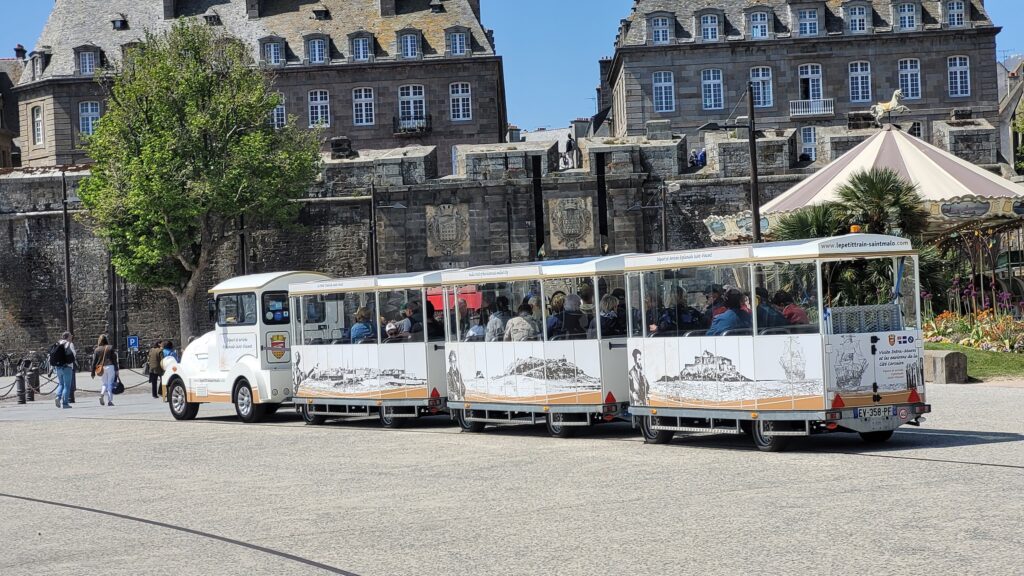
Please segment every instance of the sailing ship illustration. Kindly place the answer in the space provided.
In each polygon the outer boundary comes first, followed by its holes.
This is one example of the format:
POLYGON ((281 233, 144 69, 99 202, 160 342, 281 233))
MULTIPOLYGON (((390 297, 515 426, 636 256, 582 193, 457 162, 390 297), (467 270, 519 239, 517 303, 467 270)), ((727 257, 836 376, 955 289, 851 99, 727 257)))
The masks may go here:
POLYGON ((853 390, 861 387, 862 377, 867 368, 868 362, 860 351, 860 347, 854 340, 853 336, 843 336, 838 353, 835 365, 836 383, 837 387, 843 390, 853 390))
POLYGON ((780 358, 780 364, 788 380, 792 382, 805 380, 806 374, 806 361, 802 351, 796 338, 790 337, 784 346, 783 350, 783 354, 780 358))

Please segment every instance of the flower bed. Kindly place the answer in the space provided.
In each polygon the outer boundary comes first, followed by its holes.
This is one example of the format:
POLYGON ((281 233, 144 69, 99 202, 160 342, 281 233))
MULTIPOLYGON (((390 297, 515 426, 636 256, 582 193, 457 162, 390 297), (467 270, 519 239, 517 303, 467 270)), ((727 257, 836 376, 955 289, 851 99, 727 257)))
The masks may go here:
POLYGON ((954 344, 986 351, 1024 353, 1024 321, 1016 319, 1008 314, 998 314, 989 309, 976 314, 960 314, 949 311, 945 311, 924 324, 923 335, 927 342, 954 344))

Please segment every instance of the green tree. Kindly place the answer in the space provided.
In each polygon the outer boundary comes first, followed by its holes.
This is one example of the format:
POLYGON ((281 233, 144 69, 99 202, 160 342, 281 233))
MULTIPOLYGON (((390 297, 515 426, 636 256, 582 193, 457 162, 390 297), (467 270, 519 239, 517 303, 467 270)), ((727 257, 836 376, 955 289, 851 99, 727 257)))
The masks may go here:
POLYGON ((897 235, 916 239, 925 231, 928 215, 916 185, 903 178, 894 170, 887 168, 873 168, 867 171, 860 171, 852 174, 847 182, 837 189, 838 203, 850 224, 861 224, 864 233, 897 235))
POLYGON ((291 120, 285 128, 275 130, 268 121, 280 97, 272 91, 272 78, 256 66, 246 45, 234 39, 219 35, 194 21, 183 20, 164 34, 147 33, 144 40, 108 78, 108 106, 93 135, 86 141, 86 150, 95 163, 78 192, 96 234, 105 241, 118 274, 135 285, 169 292, 177 299, 182 342, 197 331, 196 297, 217 249, 228 241, 240 215, 270 224, 294 222, 300 206, 292 201, 307 192, 320 172, 319 133, 297 129, 291 120))

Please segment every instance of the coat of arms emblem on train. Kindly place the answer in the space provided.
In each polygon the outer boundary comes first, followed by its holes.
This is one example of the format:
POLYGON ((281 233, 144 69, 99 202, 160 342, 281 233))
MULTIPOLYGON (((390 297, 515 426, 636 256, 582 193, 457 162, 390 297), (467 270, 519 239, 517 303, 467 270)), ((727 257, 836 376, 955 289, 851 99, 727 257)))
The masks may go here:
POLYGON ((428 252, 433 252, 433 255, 451 256, 465 252, 465 245, 468 235, 468 220, 465 214, 465 205, 442 204, 434 207, 428 207, 427 220, 428 252))
POLYGON ((270 336, 270 349, 271 353, 277 360, 281 360, 285 356, 287 345, 287 340, 285 335, 278 334, 270 336))
POLYGON ((552 233, 557 236, 558 243, 569 249, 587 248, 592 247, 592 216, 588 199, 580 198, 564 198, 552 202, 551 207, 552 233))

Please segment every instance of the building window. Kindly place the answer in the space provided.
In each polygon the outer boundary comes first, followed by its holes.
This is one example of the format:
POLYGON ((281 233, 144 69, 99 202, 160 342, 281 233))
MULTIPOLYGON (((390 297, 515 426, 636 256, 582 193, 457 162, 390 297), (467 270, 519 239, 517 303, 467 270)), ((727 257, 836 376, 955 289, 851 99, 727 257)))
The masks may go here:
POLYGON ((352 39, 352 54, 353 60, 362 62, 369 61, 371 54, 371 38, 363 36, 352 39))
POLYGON ((282 96, 280 101, 271 112, 271 116, 270 120, 271 126, 275 129, 283 129, 287 124, 287 117, 285 104, 283 96, 282 96))
POLYGON ((461 56, 467 54, 467 35, 463 32, 454 32, 449 35, 450 54, 454 56, 461 56))
POLYGON ((769 26, 768 27, 769 15, 765 12, 755 12, 750 15, 751 29, 751 39, 763 39, 768 38, 768 34, 769 26))
POLYGON ((653 31, 652 36, 652 42, 655 44, 668 44, 671 36, 670 31, 670 18, 658 17, 653 19, 652 20, 652 27, 653 31))
POLYGON ((723 92, 722 73, 722 69, 709 69, 701 71, 702 85, 702 97, 703 109, 708 110, 715 110, 724 108, 723 92))
POLYGON ((703 41, 717 41, 719 37, 719 20, 717 15, 703 15, 701 18, 701 32, 703 41))
POLYGON ((372 88, 365 87, 353 89, 353 111, 354 125, 359 126, 370 126, 375 124, 375 113, 374 92, 372 88))
POLYGON ((917 59, 902 59, 898 61, 899 77, 899 85, 905 99, 919 99, 921 95, 920 61, 917 59))
POLYGON ((419 37, 415 34, 405 34, 401 36, 401 53, 403 58, 412 59, 419 57, 419 37))
POLYGON ((970 78, 969 59, 965 56, 954 56, 948 58, 948 78, 949 82, 948 89, 949 96, 954 97, 963 97, 970 96, 970 78))
POLYGON ((426 118, 425 107, 424 87, 421 85, 408 85, 399 87, 399 111, 400 127, 406 129, 415 129, 421 127, 426 118))
POLYGON ((37 80, 41 78, 42 72, 42 60, 40 56, 34 56, 31 60, 32 79, 37 80))
POLYGON ((816 128, 811 126, 801 128, 801 159, 814 161, 816 158, 817 147, 816 134, 816 128))
POLYGON ((849 65, 850 102, 869 102, 871 99, 871 80, 870 63, 865 61, 853 62, 849 65))
POLYGON ((94 132, 96 124, 100 117, 100 107, 99 102, 91 101, 87 102, 81 102, 79 106, 80 134, 91 136, 94 132))
POLYGON ((283 63, 283 52, 281 43, 277 42, 269 42, 264 45, 264 59, 267 64, 274 65, 279 65, 283 63))
POLYGON ((847 9, 848 21, 848 26, 851 33, 865 33, 867 30, 867 8, 863 6, 854 6, 847 9))
POLYGON ((326 62, 326 40, 318 38, 307 41, 307 51, 309 64, 322 64, 326 62))
POLYGON ((31 112, 33 133, 33 145, 38 146, 42 146, 44 143, 44 128, 42 112, 42 107, 38 106, 32 108, 31 112))
POLYGON ((96 65, 96 53, 92 51, 84 51, 79 53, 79 68, 80 74, 86 75, 90 75, 94 73, 96 65))
POLYGON ((903 3, 898 6, 898 16, 899 28, 902 30, 911 30, 916 29, 917 25, 916 16, 916 5, 908 3, 903 3))
POLYGON ((818 13, 816 9, 803 9, 798 11, 798 16, 799 36, 818 36, 818 13))
POLYGON ((755 67, 750 70, 750 78, 752 85, 754 104, 755 107, 766 108, 773 106, 772 71, 770 67, 755 67))
POLYGON ((798 70, 800 79, 800 98, 803 100, 822 100, 822 69, 820 64, 805 64, 799 66, 798 70))
POLYGON ((675 100, 674 77, 672 72, 661 71, 653 73, 653 95, 655 112, 665 113, 675 111, 675 100))
POLYGON ((919 138, 923 137, 922 136, 922 126, 921 122, 913 122, 908 132, 912 136, 919 138))
POLYGON ((947 22, 950 27, 963 27, 965 24, 965 3, 961 0, 947 2, 947 22))
POLYGON ((309 92, 308 98, 309 104, 309 125, 311 128, 321 126, 330 127, 330 114, 329 93, 325 90, 314 90, 309 92))
POLYGON ((450 99, 451 121, 463 121, 472 119, 471 90, 470 84, 465 82, 458 82, 450 85, 450 99))

